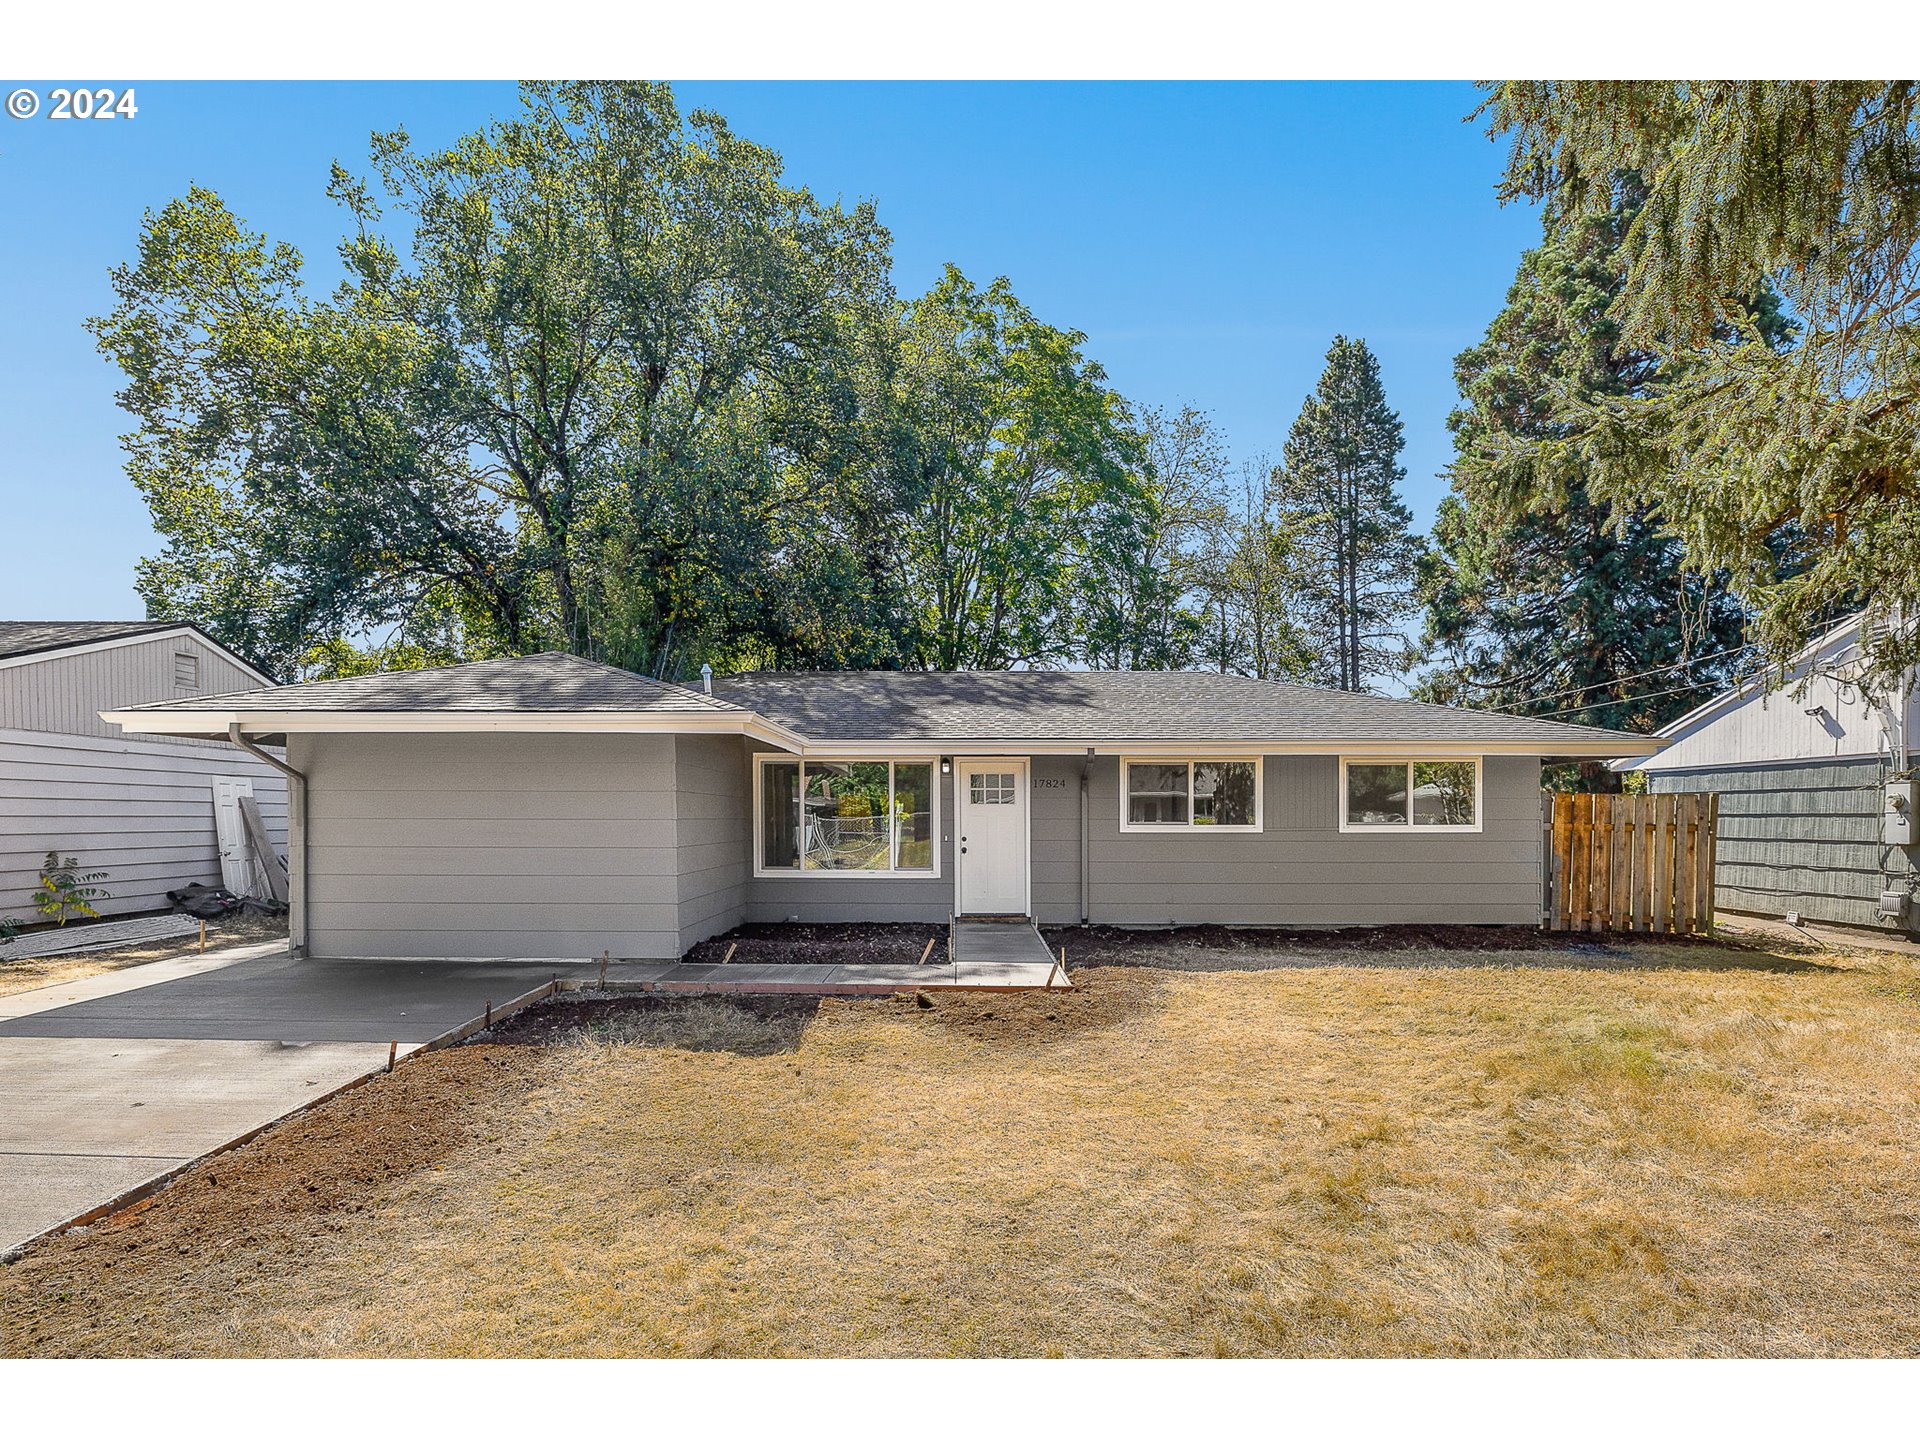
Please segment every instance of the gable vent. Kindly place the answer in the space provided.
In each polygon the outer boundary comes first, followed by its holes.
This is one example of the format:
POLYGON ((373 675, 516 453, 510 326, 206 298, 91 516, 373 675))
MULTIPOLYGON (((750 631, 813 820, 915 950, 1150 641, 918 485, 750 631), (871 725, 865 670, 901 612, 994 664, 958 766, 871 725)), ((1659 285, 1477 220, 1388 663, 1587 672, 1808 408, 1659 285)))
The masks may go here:
POLYGON ((174 658, 174 682, 176 690, 199 691, 199 656, 189 653, 175 653, 174 658))

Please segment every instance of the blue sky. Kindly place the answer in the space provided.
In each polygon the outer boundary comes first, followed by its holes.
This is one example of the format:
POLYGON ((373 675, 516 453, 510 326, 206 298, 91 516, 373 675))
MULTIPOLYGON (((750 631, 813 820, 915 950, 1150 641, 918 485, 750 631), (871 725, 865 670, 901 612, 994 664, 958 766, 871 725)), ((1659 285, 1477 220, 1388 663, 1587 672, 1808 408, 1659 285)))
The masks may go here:
MULTIPOLYGON (((1407 426, 1407 498, 1423 528, 1444 488, 1452 356, 1475 339, 1498 308, 1537 218, 1493 199, 1503 151, 1464 119, 1478 99, 1468 84, 935 84, 702 82, 676 86, 683 106, 719 109, 739 132, 783 153, 790 177, 829 197, 872 198, 893 235, 896 281, 902 295, 922 292, 950 260, 982 282, 1002 273, 1041 319, 1088 333, 1087 351, 1134 402, 1210 410, 1238 459, 1276 454, 1335 332, 1365 337, 1381 358, 1388 394, 1407 426)), ((158 548, 142 503, 121 472, 116 372, 97 355, 81 321, 109 307, 108 268, 132 255, 142 215, 197 182, 217 190, 250 225, 300 248, 323 276, 343 226, 323 190, 332 159, 363 171, 368 132, 403 124, 422 142, 446 141, 515 104, 511 85, 461 83, 203 84, 137 83, 138 116, 115 121, 0 120, 0 618, 118 618, 142 613, 132 587, 134 561, 158 548)))

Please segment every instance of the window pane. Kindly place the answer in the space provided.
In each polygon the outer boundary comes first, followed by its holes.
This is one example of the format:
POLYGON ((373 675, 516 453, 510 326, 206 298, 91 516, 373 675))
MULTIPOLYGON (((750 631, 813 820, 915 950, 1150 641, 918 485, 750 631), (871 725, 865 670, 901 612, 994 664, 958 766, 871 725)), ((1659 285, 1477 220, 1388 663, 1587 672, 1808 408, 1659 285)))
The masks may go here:
POLYGON ((1412 819, 1415 825, 1473 825, 1475 817, 1475 765, 1471 762, 1423 762, 1413 765, 1412 819))
POLYGON ((977 805, 994 804, 1016 804, 1016 787, 1017 775, 1013 773, 992 773, 983 772, 971 774, 969 784, 969 802, 977 805))
POLYGON ((800 807, 799 802, 799 762, 769 762, 760 766, 762 819, 761 850, 762 867, 769 869, 799 868, 800 807))
POLYGON ((934 868, 933 823, 933 774, 931 764, 900 764, 894 766, 894 823, 896 839, 896 869, 930 871, 934 868))
POLYGON ((1188 820, 1188 769, 1187 765, 1133 764, 1127 767, 1128 785, 1128 821, 1133 824, 1158 824, 1185 825, 1188 820))
POLYGON ((1252 826, 1255 822, 1256 765, 1250 761, 1229 761, 1225 762, 1196 762, 1193 768, 1193 817, 1195 825, 1252 826))
POLYGON ((807 762, 805 772, 803 867, 810 870, 884 870, 889 868, 888 769, 886 762, 807 762))
POLYGON ((1352 764, 1347 767, 1346 815, 1349 825, 1404 825, 1408 822, 1407 766, 1403 764, 1352 764))

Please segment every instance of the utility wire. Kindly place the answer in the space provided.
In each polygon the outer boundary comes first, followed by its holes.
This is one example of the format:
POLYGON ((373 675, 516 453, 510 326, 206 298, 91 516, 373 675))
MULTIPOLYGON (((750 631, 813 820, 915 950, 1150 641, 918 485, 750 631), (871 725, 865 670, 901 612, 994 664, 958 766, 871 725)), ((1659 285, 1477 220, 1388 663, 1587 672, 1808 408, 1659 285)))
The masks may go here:
MULTIPOLYGON (((1634 674, 1612 677, 1604 681, 1566 687, 1560 690, 1546 692, 1532 697, 1534 701, 1547 700, 1657 675, 1673 670, 1682 669, 1745 652, 1753 647, 1743 645, 1710 654, 1677 661, 1634 674)), ((1475 707, 1510 712, 1514 705, 1475 707)), ((1589 706, 1580 706, 1575 709, 1593 708, 1589 706)))

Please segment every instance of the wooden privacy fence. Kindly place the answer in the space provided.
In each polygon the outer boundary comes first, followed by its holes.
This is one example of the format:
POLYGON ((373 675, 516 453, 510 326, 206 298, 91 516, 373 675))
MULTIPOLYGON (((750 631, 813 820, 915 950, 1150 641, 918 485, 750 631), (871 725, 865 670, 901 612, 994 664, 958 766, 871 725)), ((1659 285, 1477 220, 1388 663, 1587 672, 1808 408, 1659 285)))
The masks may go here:
POLYGON ((1708 933, 1712 930, 1718 795, 1709 793, 1634 795, 1552 793, 1547 798, 1547 888, 1544 924, 1548 929, 1584 931, 1612 930, 1675 934, 1708 933))

